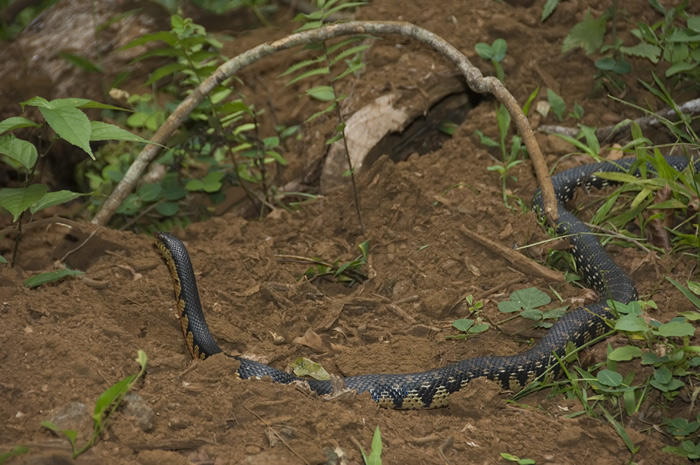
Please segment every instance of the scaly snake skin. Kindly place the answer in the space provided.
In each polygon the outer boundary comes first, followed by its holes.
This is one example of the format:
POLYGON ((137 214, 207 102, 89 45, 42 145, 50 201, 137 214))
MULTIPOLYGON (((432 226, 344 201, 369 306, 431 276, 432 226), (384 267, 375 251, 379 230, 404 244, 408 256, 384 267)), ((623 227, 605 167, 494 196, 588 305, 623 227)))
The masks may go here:
MULTIPOLYGON (((556 228, 559 235, 568 235, 572 246, 572 254, 586 283, 601 296, 599 301, 591 305, 574 309, 561 317, 535 346, 525 352, 508 356, 490 356, 467 359, 425 372, 406 374, 368 374, 343 378, 346 388, 362 393, 368 391, 379 406, 398 409, 436 408, 447 405, 449 395, 463 387, 471 380, 484 377, 495 381, 504 389, 519 390, 550 370, 554 376, 561 370, 558 360, 564 357, 568 342, 578 347, 606 332, 609 327, 605 322, 614 316, 605 301, 612 300, 627 303, 637 298, 637 291, 631 278, 609 257, 600 243, 584 224, 564 208, 578 186, 603 187, 610 183, 593 175, 598 172, 627 172, 637 159, 631 158, 617 161, 591 164, 567 170, 551 177, 558 203, 559 220, 556 228)), ((168 233, 156 233, 156 244, 169 267, 174 284, 180 322, 188 349, 194 358, 204 358, 222 352, 210 333, 203 314, 194 274, 188 252, 180 240, 168 233)), ((286 384, 298 381, 305 383, 314 391, 321 395, 333 393, 332 382, 302 379, 264 364, 236 356, 240 364, 237 375, 241 379, 270 377, 274 382, 286 384)), ((668 157, 667 162, 677 170, 685 169, 689 161, 684 157, 668 157)), ((542 215, 542 198, 538 189, 533 198, 533 208, 542 215)), ((700 162, 695 162, 696 170, 700 168, 700 162)))

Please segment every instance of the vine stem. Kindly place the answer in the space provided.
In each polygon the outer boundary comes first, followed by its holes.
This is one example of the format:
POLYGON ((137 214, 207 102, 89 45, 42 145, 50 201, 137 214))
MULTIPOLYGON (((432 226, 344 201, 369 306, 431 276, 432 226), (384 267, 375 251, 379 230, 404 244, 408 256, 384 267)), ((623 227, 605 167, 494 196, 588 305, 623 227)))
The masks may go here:
POLYGON ((543 196, 545 214, 551 223, 555 224, 557 217, 556 201, 547 166, 528 120, 512 95, 496 77, 484 77, 479 69, 472 64, 466 56, 444 39, 427 30, 407 22, 352 21, 346 23, 332 24, 316 29, 296 33, 274 42, 261 44, 233 58, 220 66, 187 97, 177 107, 153 136, 151 142, 143 149, 127 171, 122 179, 94 217, 91 223, 105 225, 130 192, 132 192, 138 180, 159 151, 161 145, 165 144, 171 135, 215 87, 247 66, 275 53, 301 45, 329 40, 340 36, 360 34, 391 35, 399 35, 411 38, 431 47, 453 63, 463 74, 469 87, 477 93, 491 93, 500 102, 506 106, 522 137, 530 155, 543 196))

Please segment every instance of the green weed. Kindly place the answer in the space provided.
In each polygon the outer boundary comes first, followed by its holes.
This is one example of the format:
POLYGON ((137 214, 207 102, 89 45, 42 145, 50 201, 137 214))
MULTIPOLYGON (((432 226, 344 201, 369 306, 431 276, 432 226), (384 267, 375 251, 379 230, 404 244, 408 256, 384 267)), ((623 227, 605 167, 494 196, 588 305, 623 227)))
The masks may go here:
POLYGON ((381 457, 382 449, 382 443, 380 430, 378 426, 377 426, 373 435, 370 454, 368 456, 365 452, 363 448, 360 448, 363 459, 365 465, 381 465, 382 463, 381 457))
POLYGON ((104 428, 105 424, 110 417, 117 409, 126 394, 145 373, 147 362, 147 355, 140 349, 136 360, 141 367, 140 371, 136 374, 125 378, 110 387, 100 395, 95 405, 93 415, 93 434, 86 444, 79 448, 76 443, 77 439, 77 431, 73 430, 59 430, 57 426, 49 421, 45 421, 40 424, 46 428, 58 434, 62 434, 67 437, 71 445, 74 459, 81 455, 94 445, 104 428))

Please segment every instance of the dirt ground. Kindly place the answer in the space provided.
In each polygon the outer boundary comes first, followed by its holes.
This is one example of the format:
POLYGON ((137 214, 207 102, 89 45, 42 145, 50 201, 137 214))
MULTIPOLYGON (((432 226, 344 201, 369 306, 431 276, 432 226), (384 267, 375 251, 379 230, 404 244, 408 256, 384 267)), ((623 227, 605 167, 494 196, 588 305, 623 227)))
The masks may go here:
MULTIPOLYGON (((631 460, 626 446, 607 421, 571 415, 582 407, 574 401, 542 391, 515 402, 490 382, 475 382, 451 397, 450 406, 439 410, 399 411, 378 409, 367 395, 320 399, 298 387, 234 379, 236 361, 220 356, 193 363, 181 338, 169 273, 148 236, 101 228, 65 262, 84 271, 87 279, 71 279, 29 290, 21 284, 28 276, 48 270, 94 230, 90 225, 52 225, 26 230, 15 268, 0 266, 0 396, 0 453, 22 443, 32 453, 11 463, 71 463, 68 443, 40 426, 43 419, 79 429, 79 445, 90 436, 93 404, 106 387, 139 370, 134 359, 139 348, 149 357, 148 373, 121 410, 111 418, 101 439, 76 463, 273 464, 362 464, 360 445, 369 451, 374 428, 382 430, 384 464, 505 464, 500 452, 533 459, 539 464, 622 464, 631 460)), ((543 334, 517 321, 465 341, 446 340, 454 320, 468 315, 460 300, 469 293, 484 301, 487 316, 500 321, 496 304, 518 289, 536 286, 554 296, 549 287, 570 303, 586 291, 516 270, 502 255, 491 252, 464 236, 463 227, 514 249, 546 238, 534 215, 504 207, 499 176, 485 168, 495 163, 473 133, 476 128, 496 136, 492 103, 486 98, 439 149, 398 162, 382 157, 358 177, 366 237, 361 236, 349 187, 337 187, 293 214, 280 210, 257 222, 229 213, 175 232, 189 246, 207 319, 215 338, 227 352, 252 357, 285 370, 297 357, 310 357, 338 376, 421 371, 473 356, 518 353, 543 334), (300 281, 305 265, 277 261, 276 253, 346 261, 358 256, 357 243, 370 241, 369 281, 351 288, 327 280, 300 281), (322 340, 314 349, 294 341, 311 330, 322 340)), ((601 125, 640 115, 608 99, 595 85, 593 60, 581 51, 560 55, 561 40, 588 9, 600 14, 609 2, 563 1, 547 24, 538 22, 544 1, 407 2, 384 0, 360 9, 358 19, 411 21, 443 36, 488 72, 491 68, 473 53, 473 44, 505 37, 509 47, 504 65, 508 87, 521 104, 538 84, 555 89, 571 108, 575 100, 585 108, 584 124, 601 125)), ((428 75, 453 76, 454 70, 433 52, 404 38, 381 38, 367 54, 367 70, 346 83, 348 115, 389 90, 398 90, 411 105, 420 105, 421 84, 428 75)), ((689 305, 664 278, 669 274, 681 282, 698 274, 691 255, 651 256, 639 250, 609 246, 610 254, 634 277, 643 298, 653 298, 660 308, 650 316, 665 322, 689 305)), ((292 53, 256 64, 242 75, 263 106, 272 102, 281 122, 298 122, 314 109, 274 78, 296 58, 292 53)), ((651 407, 638 417, 625 420, 630 438, 641 449, 632 459, 641 465, 684 463, 660 449, 673 441, 657 427, 667 413, 651 407)), ((306 134, 282 179, 300 184, 322 159, 327 124, 306 134)), ((228 56, 290 32, 289 13, 279 13, 275 27, 251 30, 229 45, 228 56)), ((518 180, 509 184, 510 192, 528 202, 537 184, 527 161, 514 170, 518 180)), ((617 2, 636 18, 652 22, 659 19, 645 0, 617 2)), ((550 164, 571 150, 554 137, 537 136, 550 164)), ((650 97, 633 86, 624 98, 640 104, 650 97)), ((11 257, 12 234, 0 241, 0 255, 11 257)), ((605 348, 601 344, 587 353, 594 362, 602 360, 605 348)), ((528 253, 540 261, 547 251, 534 247, 528 253)), ((581 161, 570 157, 559 168, 574 166, 581 161)), ((688 419, 699 412, 684 405, 688 419)), ((11 224, 6 214, 0 227, 11 224)))

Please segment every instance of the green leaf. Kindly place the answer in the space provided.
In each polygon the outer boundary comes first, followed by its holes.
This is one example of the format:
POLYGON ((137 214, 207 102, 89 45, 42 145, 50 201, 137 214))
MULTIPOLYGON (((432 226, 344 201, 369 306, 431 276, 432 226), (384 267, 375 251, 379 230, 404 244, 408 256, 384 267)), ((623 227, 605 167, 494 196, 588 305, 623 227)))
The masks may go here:
POLYGON ((40 124, 34 122, 26 118, 22 117, 10 117, 0 122, 0 134, 10 131, 27 127, 40 127, 40 124))
POLYGON ((310 376, 318 380, 330 380, 330 376, 323 366, 309 359, 301 357, 296 359, 292 364, 292 368, 296 376, 310 376))
POLYGON ((0 264, 6 264, 8 263, 6 259, 2 256, 0 254, 0 264))
POLYGON ((71 201, 85 194, 77 193, 66 190, 45 193, 37 202, 32 205, 30 209, 31 213, 35 213, 43 209, 71 201))
POLYGON ((476 52, 478 53, 480 57, 487 60, 491 60, 493 56, 493 51, 490 45, 489 45, 485 43, 477 43, 474 47, 476 52))
POLYGON ((549 304, 551 302, 551 298, 544 292, 534 287, 531 287, 513 292, 510 296, 510 300, 519 302, 524 309, 533 309, 537 307, 549 304))
POLYGON ((335 101, 336 95, 334 89, 330 86, 317 86, 307 90, 306 94, 316 99, 323 101, 335 101))
POLYGON ((499 311, 500 311, 504 313, 512 313, 517 312, 521 310, 521 306, 519 302, 509 301, 502 301, 504 302, 499 302, 497 306, 499 311))
POLYGON ((627 346, 619 347, 611 352, 608 356, 608 360, 619 361, 629 361, 636 357, 641 357, 643 351, 639 347, 633 346, 627 346))
POLYGON ((547 95, 548 101, 558 120, 561 121, 566 110, 566 104, 562 97, 557 94, 551 89, 547 88, 547 95))
POLYGON ((173 216, 178 212, 179 208, 179 203, 175 202, 164 202, 156 205, 155 210, 160 214, 164 216, 173 216))
POLYGON ((48 189, 47 185, 41 184, 33 184, 25 188, 5 188, 0 191, 0 207, 3 207, 13 215, 13 221, 17 221, 22 212, 26 210, 44 196, 48 189))
POLYGON ((649 327, 645 320, 639 316, 631 315, 624 315, 615 322, 614 329, 619 331, 634 332, 643 332, 648 331, 649 327))
POLYGON ((623 376, 616 372, 606 369, 604 369, 597 373, 597 378, 600 383, 606 386, 611 387, 618 387, 622 384, 623 376))
POLYGON ((144 184, 139 187, 137 191, 137 195, 145 202, 152 202, 157 200, 160 198, 162 191, 161 185, 158 183, 151 183, 147 184, 144 184))
POLYGON ((474 325, 474 321, 473 319, 469 319, 461 318, 463 319, 458 319, 453 322, 453 327, 462 332, 468 332, 468 330, 474 325))
POLYGON ((136 379, 138 375, 131 375, 125 378, 124 378, 111 386, 101 394, 95 404, 93 415, 93 418, 96 423, 101 423, 103 415, 110 405, 125 395, 131 386, 132 382, 136 379))
POLYGON ((700 290, 700 284, 689 280, 687 282, 688 288, 671 278, 667 276, 667 280, 673 284, 686 298, 698 308, 700 309, 700 299, 697 295, 700 290))
POLYGON ((583 48, 588 56, 597 51, 602 45, 606 29, 607 17, 602 15, 600 18, 592 18, 588 9, 585 19, 573 26, 573 27, 563 42, 562 49, 563 54, 577 47, 583 48))
POLYGON ((673 321, 665 324, 653 331, 653 334, 659 335, 665 337, 674 337, 693 336, 695 332, 695 329, 693 325, 687 322, 673 321))
POLYGON ((78 68, 88 72, 95 72, 100 73, 105 72, 103 68, 97 64, 94 63, 88 59, 79 55, 74 54, 66 52, 58 52, 58 56, 59 56, 78 68))
POLYGON ((30 288, 38 287, 38 286, 63 279, 64 277, 80 275, 84 274, 84 272, 77 270, 65 269, 61 269, 56 271, 38 274, 28 279, 24 282, 24 285, 30 288))
POLYGON ((676 74, 692 70, 698 66, 698 63, 691 63, 683 61, 677 62, 672 64, 666 71, 665 76, 668 77, 672 76, 676 74))
POLYGON ((493 52, 492 60, 496 62, 502 61, 505 57, 507 50, 507 44, 505 40, 501 38, 496 38, 492 44, 491 48, 493 52))
POLYGON ((541 22, 544 22, 554 11, 558 5, 559 4, 559 0, 547 0, 543 8, 541 18, 541 22))
POLYGON ((32 144, 24 140, 17 138, 11 134, 0 136, 0 154, 6 155, 6 156, 23 166, 27 171, 31 170, 34 166, 38 157, 36 147, 32 144))
POLYGON ((146 81, 145 85, 149 85, 169 75, 177 72, 185 68, 185 66, 178 62, 173 62, 158 68, 151 73, 148 80, 146 81))
POLYGON ((687 27, 692 31, 700 33, 700 16, 695 16, 693 17, 688 17, 687 22, 687 27))
POLYGON ((74 107, 66 106, 50 107, 39 106, 39 110, 46 121, 56 133, 60 137, 72 144, 84 150, 93 160, 95 159, 89 144, 91 131, 91 125, 87 116, 80 110, 74 107))
POLYGON ((642 42, 634 46, 630 47, 621 46, 620 51, 625 54, 631 56, 639 57, 647 59, 655 64, 658 63, 660 56, 661 52, 661 48, 655 45, 650 44, 645 42, 642 42))
POLYGON ((118 126, 100 121, 91 121, 91 128, 90 141, 116 140, 147 143, 150 142, 149 141, 118 126))

